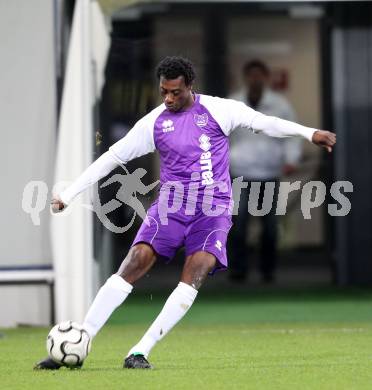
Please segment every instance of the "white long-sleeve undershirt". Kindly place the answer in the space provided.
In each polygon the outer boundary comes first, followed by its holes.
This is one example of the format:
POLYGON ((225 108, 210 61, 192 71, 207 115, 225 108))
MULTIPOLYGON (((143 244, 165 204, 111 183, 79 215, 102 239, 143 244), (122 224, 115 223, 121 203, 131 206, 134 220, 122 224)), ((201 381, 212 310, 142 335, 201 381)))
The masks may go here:
POLYGON ((71 185, 60 194, 60 197, 63 203, 67 205, 80 193, 107 175, 120 164, 111 151, 108 151, 103 154, 86 169, 71 185))
POLYGON ((275 117, 257 113, 257 115, 253 118, 251 126, 255 133, 263 133, 269 136, 281 138, 297 136, 301 136, 305 138, 311 142, 314 133, 317 129, 305 127, 297 123, 275 117))

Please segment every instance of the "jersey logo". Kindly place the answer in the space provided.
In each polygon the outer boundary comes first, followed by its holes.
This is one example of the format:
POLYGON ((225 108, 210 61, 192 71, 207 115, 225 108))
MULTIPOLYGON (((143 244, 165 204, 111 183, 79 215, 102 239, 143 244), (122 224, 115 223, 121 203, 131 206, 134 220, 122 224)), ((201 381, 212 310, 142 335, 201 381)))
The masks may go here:
POLYGON ((171 132, 175 130, 172 120, 164 120, 162 123, 163 133, 166 133, 171 132))
POLYGON ((205 127, 208 123, 208 114, 206 113, 204 113, 200 115, 196 114, 194 114, 194 118, 195 124, 199 127, 205 127))
POLYGON ((220 252, 222 249, 222 242, 219 240, 217 240, 215 244, 215 246, 220 252))
POLYGON ((210 149, 211 145, 209 141, 210 141, 210 139, 206 134, 202 134, 199 138, 200 146, 201 149, 206 152, 210 149))
POLYGON ((200 155, 200 167, 202 174, 202 185, 210 185, 214 183, 213 175, 212 154, 210 150, 211 148, 210 138, 205 134, 203 134, 199 137, 200 147, 204 152, 200 155))

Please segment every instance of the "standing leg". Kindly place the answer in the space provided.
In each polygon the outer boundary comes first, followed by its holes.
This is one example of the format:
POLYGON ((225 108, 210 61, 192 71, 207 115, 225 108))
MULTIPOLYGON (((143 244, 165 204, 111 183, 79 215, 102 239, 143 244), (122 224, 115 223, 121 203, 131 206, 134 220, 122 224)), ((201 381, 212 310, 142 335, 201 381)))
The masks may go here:
POLYGON ((130 350, 124 363, 124 367, 129 368, 152 368, 146 359, 154 345, 159 341, 180 321, 190 308, 196 298, 198 291, 208 274, 214 267, 216 263, 215 256, 207 252, 201 251, 187 257, 183 270, 180 281, 177 287, 168 298, 162 310, 140 341, 130 350))

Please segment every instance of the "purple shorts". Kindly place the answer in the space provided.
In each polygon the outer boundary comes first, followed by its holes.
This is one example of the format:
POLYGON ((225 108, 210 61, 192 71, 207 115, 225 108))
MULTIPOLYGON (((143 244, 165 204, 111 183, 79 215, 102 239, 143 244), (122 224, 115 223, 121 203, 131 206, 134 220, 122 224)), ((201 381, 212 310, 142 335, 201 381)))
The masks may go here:
POLYGON ((207 216, 201 210, 192 215, 185 215, 184 208, 175 213, 167 214, 168 224, 162 224, 158 211, 158 201, 152 204, 147 213, 147 223, 143 222, 132 244, 132 246, 142 242, 147 243, 152 246, 156 253, 167 261, 172 260, 179 248, 185 247, 185 255, 188 256, 200 251, 205 251, 214 255, 217 260, 216 266, 212 273, 218 269, 222 270, 227 268, 228 263, 226 249, 227 237, 232 224, 231 219, 231 215, 225 213, 219 216, 207 216))

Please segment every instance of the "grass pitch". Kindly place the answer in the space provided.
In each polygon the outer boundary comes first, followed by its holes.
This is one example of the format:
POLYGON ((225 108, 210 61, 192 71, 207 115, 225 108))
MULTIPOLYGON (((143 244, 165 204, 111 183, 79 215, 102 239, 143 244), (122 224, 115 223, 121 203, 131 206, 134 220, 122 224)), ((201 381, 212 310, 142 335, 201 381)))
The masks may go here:
POLYGON ((316 292, 292 291, 287 293, 263 290, 225 297, 222 292, 215 294, 202 292, 186 317, 167 337, 156 346, 149 359, 156 367, 151 371, 125 370, 121 369, 123 357, 129 349, 142 335, 163 305, 167 294, 131 296, 122 308, 115 312, 109 323, 94 340, 91 353, 82 370, 62 369, 56 372, 36 372, 32 370, 33 363, 45 355, 45 339, 48 332, 47 328, 22 328, 11 330, 3 329, 0 341, 0 389, 64 389, 267 389, 372 389, 372 291, 320 291, 316 292))

